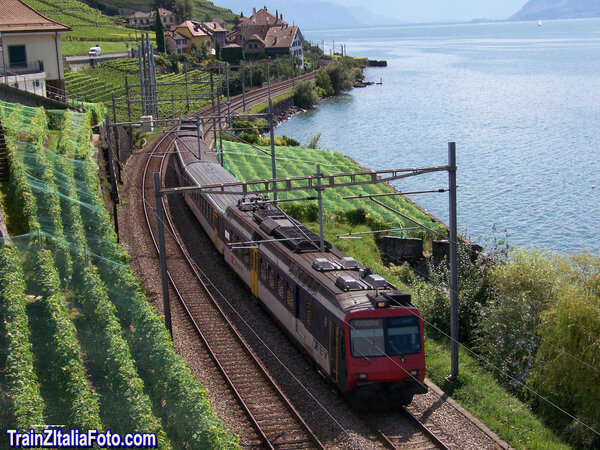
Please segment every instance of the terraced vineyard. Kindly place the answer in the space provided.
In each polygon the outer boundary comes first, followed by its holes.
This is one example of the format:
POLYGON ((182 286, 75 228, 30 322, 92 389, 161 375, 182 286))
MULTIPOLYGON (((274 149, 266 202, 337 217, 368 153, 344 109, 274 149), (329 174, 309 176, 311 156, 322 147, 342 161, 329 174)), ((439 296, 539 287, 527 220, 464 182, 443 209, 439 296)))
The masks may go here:
MULTIPOLYGON (((90 157, 90 115, 59 111, 49 111, 0 102, 0 118, 5 129, 11 179, 3 185, 3 210, 7 212, 12 238, 0 245, 0 382, 2 428, 17 428, 21 431, 44 428, 43 424, 63 424, 68 429, 96 429, 124 433, 136 431, 156 434, 159 448, 231 448, 237 446, 234 438, 223 427, 208 404, 205 391, 176 352, 161 320, 144 297, 112 228, 110 219, 99 196, 97 169, 90 157), (50 132, 49 123, 56 129, 50 132)), ((5 447, 7 436, 0 437, 0 446, 5 447)))
MULTIPOLYGON (((129 86, 139 85, 139 68, 138 61, 134 59, 124 59, 105 62, 93 68, 64 73, 66 90, 71 94, 76 95, 92 103, 104 103, 112 112, 112 93, 117 98, 126 96, 125 79, 126 76, 129 86)), ((157 83, 165 85, 157 87, 159 98, 168 100, 159 104, 159 112, 163 116, 171 116, 174 110, 176 115, 180 116, 199 109, 206 104, 208 100, 195 100, 190 102, 189 107, 185 100, 186 96, 186 89, 184 85, 167 85, 171 83, 181 83, 185 81, 185 74, 166 74, 157 76, 157 83), (172 95, 175 100, 172 106, 170 100, 172 95)), ((208 75, 198 70, 190 70, 187 75, 189 84, 188 89, 188 96, 204 96, 210 93, 209 79, 208 75)), ((120 101, 117 105, 117 120, 122 121, 127 120, 128 116, 127 105, 120 101)), ((131 103, 131 116, 137 119, 141 114, 141 107, 139 103, 131 103)), ((139 87, 130 89, 130 95, 140 99, 139 87)))
MULTIPOLYGON (((339 152, 319 149, 311 149, 303 147, 276 147, 277 177, 289 177, 316 174, 316 165, 320 163, 323 174, 353 172, 360 171, 364 169, 339 152)), ((388 185, 376 184, 325 190, 323 196, 324 209, 332 213, 362 208, 369 213, 371 218, 381 227, 414 227, 412 223, 377 205, 366 199, 344 200, 343 196, 385 193, 395 191, 388 185)), ((225 167, 241 180, 271 179, 271 168, 270 147, 263 147, 264 153, 249 145, 233 142, 223 141, 225 167)), ((403 198, 397 197, 381 198, 379 200, 427 226, 443 232, 443 226, 433 220, 421 210, 403 198)), ((280 193, 279 198, 296 198, 315 195, 315 191, 297 191, 290 193, 280 193)), ((422 236, 422 232, 417 232, 416 235, 422 236)))
MULTIPOLYGON (((91 7, 82 2, 75 0, 60 0, 59 2, 51 0, 23 0, 29 5, 45 16, 71 27, 72 31, 61 36, 62 44, 62 53, 66 56, 76 54, 86 54, 90 46, 100 45, 104 53, 115 52, 123 52, 127 51, 126 42, 133 46, 140 32, 122 26, 119 17, 110 17, 103 14, 97 9, 91 7)), ((151 39, 154 39, 154 33, 150 31, 151 39)))

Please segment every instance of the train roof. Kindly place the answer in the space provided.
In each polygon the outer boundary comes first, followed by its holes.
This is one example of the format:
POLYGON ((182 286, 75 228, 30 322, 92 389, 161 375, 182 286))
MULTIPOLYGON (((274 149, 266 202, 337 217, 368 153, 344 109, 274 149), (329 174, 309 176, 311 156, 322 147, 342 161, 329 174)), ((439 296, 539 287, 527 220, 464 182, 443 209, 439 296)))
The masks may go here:
MULTIPOLYGON (((210 184, 233 183, 240 181, 217 163, 207 162, 195 162, 186 167, 188 173, 194 180, 196 184, 210 184)), ((206 194, 223 215, 228 206, 237 207, 239 201, 244 196, 232 194, 230 195, 214 194, 206 194)), ((233 187, 227 187, 224 191, 235 191, 240 189, 233 187)))
MULTIPOLYGON (((319 236, 296 220, 288 216, 279 208, 268 203, 261 203, 259 198, 250 198, 239 195, 207 195, 213 203, 224 211, 229 220, 236 222, 238 228, 245 231, 244 239, 251 241, 268 241, 260 244, 262 251, 284 269, 298 280, 303 288, 314 296, 325 300, 342 314, 357 310, 374 308, 381 302, 385 307, 404 306, 411 306, 409 293, 397 290, 381 276, 371 273, 369 269, 326 242, 326 252, 319 251, 319 236)), ((228 171, 216 163, 200 162, 187 165, 187 170, 197 184, 211 184, 237 182, 238 180, 228 171)), ((233 191, 237 188, 225 188, 233 191)))

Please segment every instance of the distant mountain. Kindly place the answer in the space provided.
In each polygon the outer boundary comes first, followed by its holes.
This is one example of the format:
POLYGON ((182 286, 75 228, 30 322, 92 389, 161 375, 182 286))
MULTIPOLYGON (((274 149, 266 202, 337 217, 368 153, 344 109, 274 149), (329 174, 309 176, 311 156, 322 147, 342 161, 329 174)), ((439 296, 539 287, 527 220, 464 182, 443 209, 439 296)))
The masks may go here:
POLYGON ((512 16, 509 20, 519 21, 545 19, 558 19, 581 18, 600 17, 600 0, 529 0, 518 13, 512 16))

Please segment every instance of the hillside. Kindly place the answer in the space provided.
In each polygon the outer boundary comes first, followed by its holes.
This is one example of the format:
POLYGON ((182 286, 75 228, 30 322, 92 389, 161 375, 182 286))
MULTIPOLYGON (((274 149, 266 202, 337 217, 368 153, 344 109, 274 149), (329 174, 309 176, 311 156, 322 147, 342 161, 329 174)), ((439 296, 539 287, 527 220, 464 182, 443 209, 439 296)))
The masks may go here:
POLYGON ((509 19, 516 21, 547 19, 562 19, 579 18, 600 17, 600 3, 596 0, 531 0, 523 6, 523 8, 509 19))
MULTIPOLYGON (((149 11, 153 9, 155 4, 155 0, 81 0, 85 3, 110 15, 129 15, 136 11, 149 11)), ((234 21, 237 16, 228 9, 222 8, 214 5, 214 3, 208 0, 192 0, 193 6, 193 19, 202 20, 218 17, 230 22, 234 21)))

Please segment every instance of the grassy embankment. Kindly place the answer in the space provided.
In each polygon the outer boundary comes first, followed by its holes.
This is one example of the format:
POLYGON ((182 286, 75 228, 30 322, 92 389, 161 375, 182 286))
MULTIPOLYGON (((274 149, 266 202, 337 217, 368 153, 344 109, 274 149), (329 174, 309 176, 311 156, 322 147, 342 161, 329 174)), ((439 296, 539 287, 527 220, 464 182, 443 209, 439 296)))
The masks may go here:
MULTIPOLYGON (((517 399, 497 383, 489 372, 469 352, 461 351, 460 358, 461 364, 458 382, 448 391, 456 400, 515 448, 568 448, 534 416, 527 405, 517 399)), ((342 212, 361 207, 369 212, 370 218, 376 225, 411 226, 410 224, 367 200, 342 200, 342 196, 350 194, 388 192, 392 189, 380 185, 345 188, 338 192, 329 189, 324 192, 324 207, 326 212, 325 237, 337 247, 366 265, 373 267, 374 271, 398 286, 402 286, 397 269, 387 267, 382 263, 379 250, 372 235, 365 235, 362 240, 337 239, 336 235, 345 233, 367 231, 371 229, 366 225, 352 226, 344 221, 342 212)), ((315 173, 316 164, 320 162, 323 173, 333 173, 354 171, 362 169, 340 153, 322 150, 288 147, 276 147, 279 177, 315 173)), ((238 178, 244 180, 271 178, 270 156, 259 152, 250 146, 231 142, 224 142, 225 165, 238 178)), ((429 377, 440 386, 444 386, 444 379, 450 372, 450 357, 449 342, 426 332, 426 352, 429 377)), ((423 223, 441 230, 443 226, 434 223, 421 211, 397 196, 383 201, 423 223)), ((318 232, 318 222, 306 223, 312 229, 318 232)), ((294 197, 313 194, 308 192, 294 192, 294 197)), ((430 238, 420 231, 417 236, 430 238)), ((282 192, 279 198, 291 196, 282 192)))

